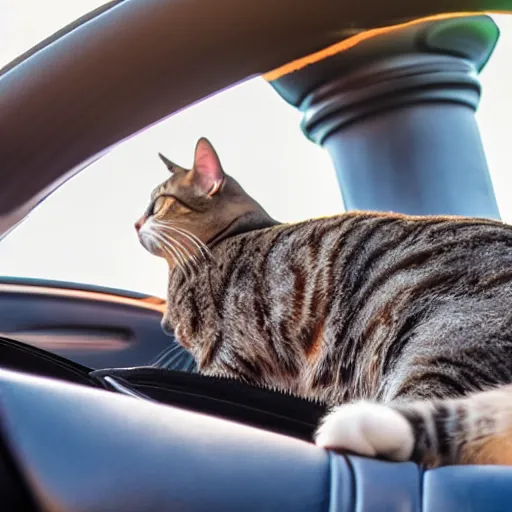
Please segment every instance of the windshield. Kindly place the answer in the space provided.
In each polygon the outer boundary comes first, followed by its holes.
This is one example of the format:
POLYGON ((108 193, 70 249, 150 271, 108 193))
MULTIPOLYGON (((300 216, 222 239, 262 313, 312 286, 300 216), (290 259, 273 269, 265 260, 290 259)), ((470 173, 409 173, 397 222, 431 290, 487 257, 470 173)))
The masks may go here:
POLYGON ((100 6, 111 3, 110 1, 100 0, 74 0, 65 2, 61 0, 0 0, 0 33, 2 37, 2 43, 0 47, 0 68, 70 23, 100 6))
MULTIPOLYGON (((156 125, 119 146, 64 185, 45 201, 0 244, 0 274, 7 276, 35 277, 107 286, 164 296, 167 281, 165 263, 147 253, 139 243, 132 225, 146 207, 151 189, 167 177, 167 172, 156 156, 161 151, 181 165, 190 167, 195 143, 200 136, 207 136, 216 147, 226 171, 231 174, 266 208, 270 215, 281 221, 293 221, 343 212, 341 196, 333 166, 326 152, 306 140, 299 127, 301 115, 282 101, 266 82, 257 78, 216 95, 156 125)), ((481 76, 483 95, 477 115, 502 219, 512 223, 512 203, 509 198, 512 183, 508 166, 508 121, 512 116, 512 67, 509 60, 512 52, 512 16, 494 16, 502 32, 497 49, 481 76)), ((7 17, 10 21, 7 49, 2 48, 2 65, 76 17, 104 3, 100 1, 48 2, 40 3, 33 0, 7 1, 7 17)))
POLYGON ((123 143, 62 186, 48 198, 0 244, 0 273, 5 276, 34 277, 99 285, 165 296, 167 278, 165 263, 145 251, 139 243, 133 224, 147 206, 151 190, 169 176, 157 155, 159 151, 186 167, 190 167, 196 140, 202 136, 208 137, 216 147, 226 172, 234 176, 250 194, 258 200, 274 219, 292 221, 338 213, 343 210, 341 196, 332 164, 326 152, 304 138, 299 126, 301 115, 281 100, 266 82, 257 78, 223 92, 172 117, 123 143))

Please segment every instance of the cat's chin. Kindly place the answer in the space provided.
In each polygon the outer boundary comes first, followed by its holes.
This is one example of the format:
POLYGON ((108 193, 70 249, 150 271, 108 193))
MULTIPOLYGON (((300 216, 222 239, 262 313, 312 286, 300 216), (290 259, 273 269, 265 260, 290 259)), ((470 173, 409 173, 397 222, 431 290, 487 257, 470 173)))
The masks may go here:
POLYGON ((164 253, 159 247, 154 247, 150 245, 152 244, 145 244, 147 245, 142 244, 145 249, 149 253, 153 256, 164 259, 167 261, 166 255, 164 253))
POLYGON ((165 259, 165 254, 157 243, 153 240, 154 239, 145 232, 143 227, 138 235, 139 242, 144 249, 151 255, 165 259))

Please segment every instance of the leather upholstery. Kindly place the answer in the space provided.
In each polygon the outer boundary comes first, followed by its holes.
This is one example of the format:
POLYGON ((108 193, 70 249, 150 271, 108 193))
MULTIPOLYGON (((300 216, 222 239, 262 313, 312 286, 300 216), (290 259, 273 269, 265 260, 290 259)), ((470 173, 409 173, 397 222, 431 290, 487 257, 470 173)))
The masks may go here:
POLYGON ((219 419, 82 386, 0 370, 0 425, 8 451, 39 507, 50 512, 132 512, 175 510, 252 511, 275 510, 343 512, 404 511, 512 511, 512 468, 490 467, 468 467, 446 468, 422 473, 416 465, 409 463, 399 464, 327 453, 306 442, 219 419))
POLYGON ((512 468, 493 466, 465 466, 456 468, 443 468, 426 472, 423 485, 423 511, 428 512, 450 512, 459 510, 470 511, 503 512, 512 510, 512 468))

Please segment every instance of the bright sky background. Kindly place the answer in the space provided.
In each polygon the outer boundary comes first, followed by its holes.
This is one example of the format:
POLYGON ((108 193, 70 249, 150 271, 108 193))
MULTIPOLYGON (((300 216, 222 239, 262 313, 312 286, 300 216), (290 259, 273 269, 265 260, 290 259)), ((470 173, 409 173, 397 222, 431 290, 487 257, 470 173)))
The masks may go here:
MULTIPOLYGON (((326 152, 306 140, 299 128, 300 114, 284 103, 262 79, 253 79, 190 108, 155 126, 121 145, 66 184, 34 211, 31 216, 0 243, 0 274, 54 279, 97 284, 145 292, 165 297, 166 271, 164 262, 145 252, 138 242, 132 225, 145 208, 151 189, 166 178, 167 172, 155 155, 160 151, 184 166, 190 165, 196 140, 205 134, 216 146, 226 171, 236 177, 249 192, 276 218, 283 221, 293 221, 341 212, 343 208, 333 167, 326 152)), ((510 151, 510 121, 512 117, 512 17, 499 16, 495 18, 503 33, 495 54, 481 76, 484 92, 477 116, 482 134, 497 198, 503 219, 512 223, 512 180, 508 155, 510 151)), ((66 24, 103 3, 98 0, 0 0, 0 32, 2 39, 0 50, 0 67, 66 24)))

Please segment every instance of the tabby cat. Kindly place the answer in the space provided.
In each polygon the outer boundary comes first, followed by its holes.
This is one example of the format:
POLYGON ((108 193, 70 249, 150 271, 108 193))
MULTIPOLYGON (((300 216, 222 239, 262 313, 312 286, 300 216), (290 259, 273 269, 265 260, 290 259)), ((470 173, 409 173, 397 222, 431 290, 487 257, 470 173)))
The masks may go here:
POLYGON ((318 398, 333 407, 319 427, 314 440, 320 447, 401 461, 412 460, 429 467, 451 464, 512 464, 512 385, 512 348, 512 227, 493 220, 451 217, 413 217, 395 214, 355 212, 292 224, 277 223, 224 171, 212 145, 204 137, 197 142, 192 170, 186 170, 160 155, 172 175, 152 192, 150 206, 136 225, 140 241, 148 251, 167 260, 169 267, 168 303, 162 324, 194 357, 202 374, 228 376, 250 383, 288 390, 299 395, 318 398))

